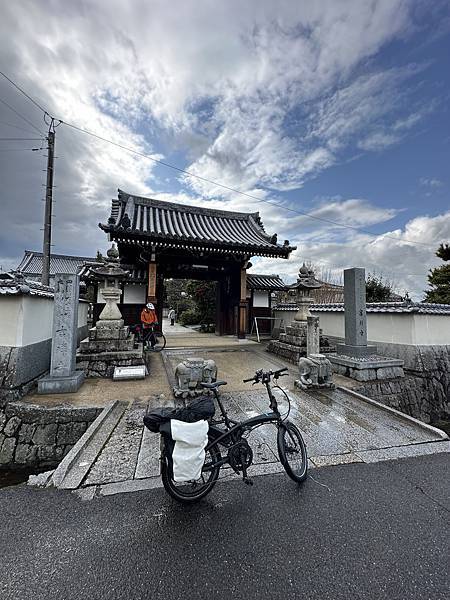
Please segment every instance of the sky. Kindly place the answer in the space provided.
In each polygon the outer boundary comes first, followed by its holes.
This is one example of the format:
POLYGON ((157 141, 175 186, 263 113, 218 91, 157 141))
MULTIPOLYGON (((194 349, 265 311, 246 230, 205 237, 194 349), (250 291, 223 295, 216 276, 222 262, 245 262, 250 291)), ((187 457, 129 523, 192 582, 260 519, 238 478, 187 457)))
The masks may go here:
MULTIPOLYGON (((117 195, 117 188, 136 194, 199 206, 260 213, 267 232, 298 247, 289 260, 254 258, 252 272, 278 273, 287 281, 294 281, 303 261, 316 265, 319 275, 340 281, 343 269, 359 265, 393 283, 397 291, 422 300, 429 268, 440 263, 434 254, 440 242, 450 242, 450 0, 318 0, 314 2, 254 0, 92 1, 22 1, 3 3, 0 24, 0 68, 53 116, 64 121, 57 129, 52 252, 88 256, 107 249, 107 240, 97 223, 107 221, 111 199, 117 195), (143 154, 255 197, 251 198, 160 165, 143 154), (142 153, 137 155, 73 129, 69 123, 142 153)), ((0 264, 3 271, 17 266, 25 249, 41 251, 46 159, 43 112, 0 75, 0 264)))

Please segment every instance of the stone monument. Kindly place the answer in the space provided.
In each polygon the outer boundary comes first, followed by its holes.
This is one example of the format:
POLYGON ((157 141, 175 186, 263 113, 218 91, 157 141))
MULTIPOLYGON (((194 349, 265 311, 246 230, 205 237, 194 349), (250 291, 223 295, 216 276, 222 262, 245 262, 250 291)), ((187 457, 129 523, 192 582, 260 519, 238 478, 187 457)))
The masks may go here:
POLYGON ((124 326, 124 320, 117 304, 120 300, 121 295, 120 282, 128 276, 128 272, 121 268, 119 261, 119 253, 114 244, 107 252, 107 258, 104 264, 93 268, 92 272, 95 279, 103 282, 104 286, 100 291, 105 301, 105 305, 95 326, 89 330, 89 337, 81 342, 79 351, 77 355, 77 363, 86 373, 88 377, 112 377, 116 367, 126 367, 144 365, 143 350, 141 343, 136 350, 134 346, 134 335, 130 333, 129 327, 124 326))
POLYGON ((381 380, 391 378, 404 377, 403 361, 377 355, 377 346, 367 344, 366 286, 365 281, 365 268, 352 268, 344 270, 344 299, 345 321, 345 344, 337 344, 337 354, 329 356, 335 372, 360 381, 381 380))
POLYGON ((330 360, 322 354, 312 354, 307 357, 300 358, 299 363, 299 379, 294 381, 294 385, 299 388, 304 390, 317 389, 321 389, 325 388, 330 389, 334 389, 334 384, 332 380, 332 366, 330 360))
POLYGON ((78 325, 79 279, 78 275, 58 274, 55 278, 55 282, 51 362, 49 375, 38 381, 38 394, 45 394, 70 393, 78 390, 85 378, 84 371, 75 371, 78 325))
POLYGON ((178 364, 174 372, 176 384, 172 389, 176 398, 183 398, 194 397, 200 395, 205 395, 210 392, 199 384, 203 383, 211 383, 217 380, 217 367, 215 361, 206 359, 193 357, 185 360, 178 364))
POLYGON ((328 340, 320 338, 319 317, 312 317, 308 307, 314 302, 310 295, 312 290, 320 288, 323 284, 315 278, 314 272, 303 264, 299 271, 299 276, 296 283, 289 287, 289 295, 294 299, 298 309, 293 321, 288 327, 287 325, 285 332, 280 332, 277 340, 273 340, 269 343, 267 351, 282 357, 294 363, 298 363, 300 357, 305 356, 310 353, 316 353, 320 352, 325 353, 335 351, 328 345, 328 340), (308 338, 311 350, 307 350, 308 338), (308 325, 310 322, 310 331, 308 335, 308 325))
POLYGON ((337 354, 355 357, 363 357, 376 354, 377 348, 373 345, 367 345, 367 331, 366 298, 365 268, 352 268, 344 270, 344 298, 345 320, 345 344, 337 344, 337 354))

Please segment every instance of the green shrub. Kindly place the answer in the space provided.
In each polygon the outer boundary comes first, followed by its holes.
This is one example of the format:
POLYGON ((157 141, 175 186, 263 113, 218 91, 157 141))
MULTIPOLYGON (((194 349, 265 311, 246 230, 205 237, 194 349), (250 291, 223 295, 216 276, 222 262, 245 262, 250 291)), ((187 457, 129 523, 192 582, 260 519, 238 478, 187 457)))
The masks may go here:
POLYGON ((182 325, 194 325, 199 324, 201 320, 201 316, 199 312, 195 309, 189 309, 185 311, 184 311, 180 317, 179 320, 182 325))

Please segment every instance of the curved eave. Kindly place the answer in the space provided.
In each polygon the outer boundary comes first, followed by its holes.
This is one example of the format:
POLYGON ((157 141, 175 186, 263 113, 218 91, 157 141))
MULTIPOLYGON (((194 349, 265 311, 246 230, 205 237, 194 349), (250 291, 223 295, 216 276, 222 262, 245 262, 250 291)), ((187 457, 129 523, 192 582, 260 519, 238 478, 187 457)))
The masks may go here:
POLYGON ((133 245, 153 246, 158 247, 175 248, 201 250, 208 250, 212 252, 242 254, 250 254, 254 256, 262 256, 288 258, 290 254, 297 247, 274 245, 243 244, 237 243, 231 244, 225 241, 198 239, 180 235, 168 236, 164 234, 144 234, 139 230, 125 229, 107 224, 98 223, 101 230, 109 234, 116 241, 133 245))

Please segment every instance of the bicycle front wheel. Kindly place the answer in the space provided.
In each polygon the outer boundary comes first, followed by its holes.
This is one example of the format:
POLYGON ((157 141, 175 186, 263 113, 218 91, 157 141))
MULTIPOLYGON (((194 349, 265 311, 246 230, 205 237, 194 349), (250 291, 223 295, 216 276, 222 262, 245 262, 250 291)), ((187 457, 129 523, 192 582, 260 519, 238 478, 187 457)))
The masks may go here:
MULTIPOLYGON (((180 502, 187 504, 197 502, 211 491, 215 484, 219 476, 220 466, 214 466, 221 460, 221 455, 216 446, 212 446, 209 450, 206 451, 205 462, 199 479, 194 481, 182 482, 175 482, 166 449, 164 449, 162 457, 161 470, 162 483, 166 491, 171 497, 180 502)), ((210 439, 210 443, 214 440, 210 439)))
POLYGON ((288 421, 281 424, 278 430, 277 442, 280 461, 289 477, 298 483, 302 482, 306 479, 308 463, 306 446, 300 431, 292 422, 288 421))

